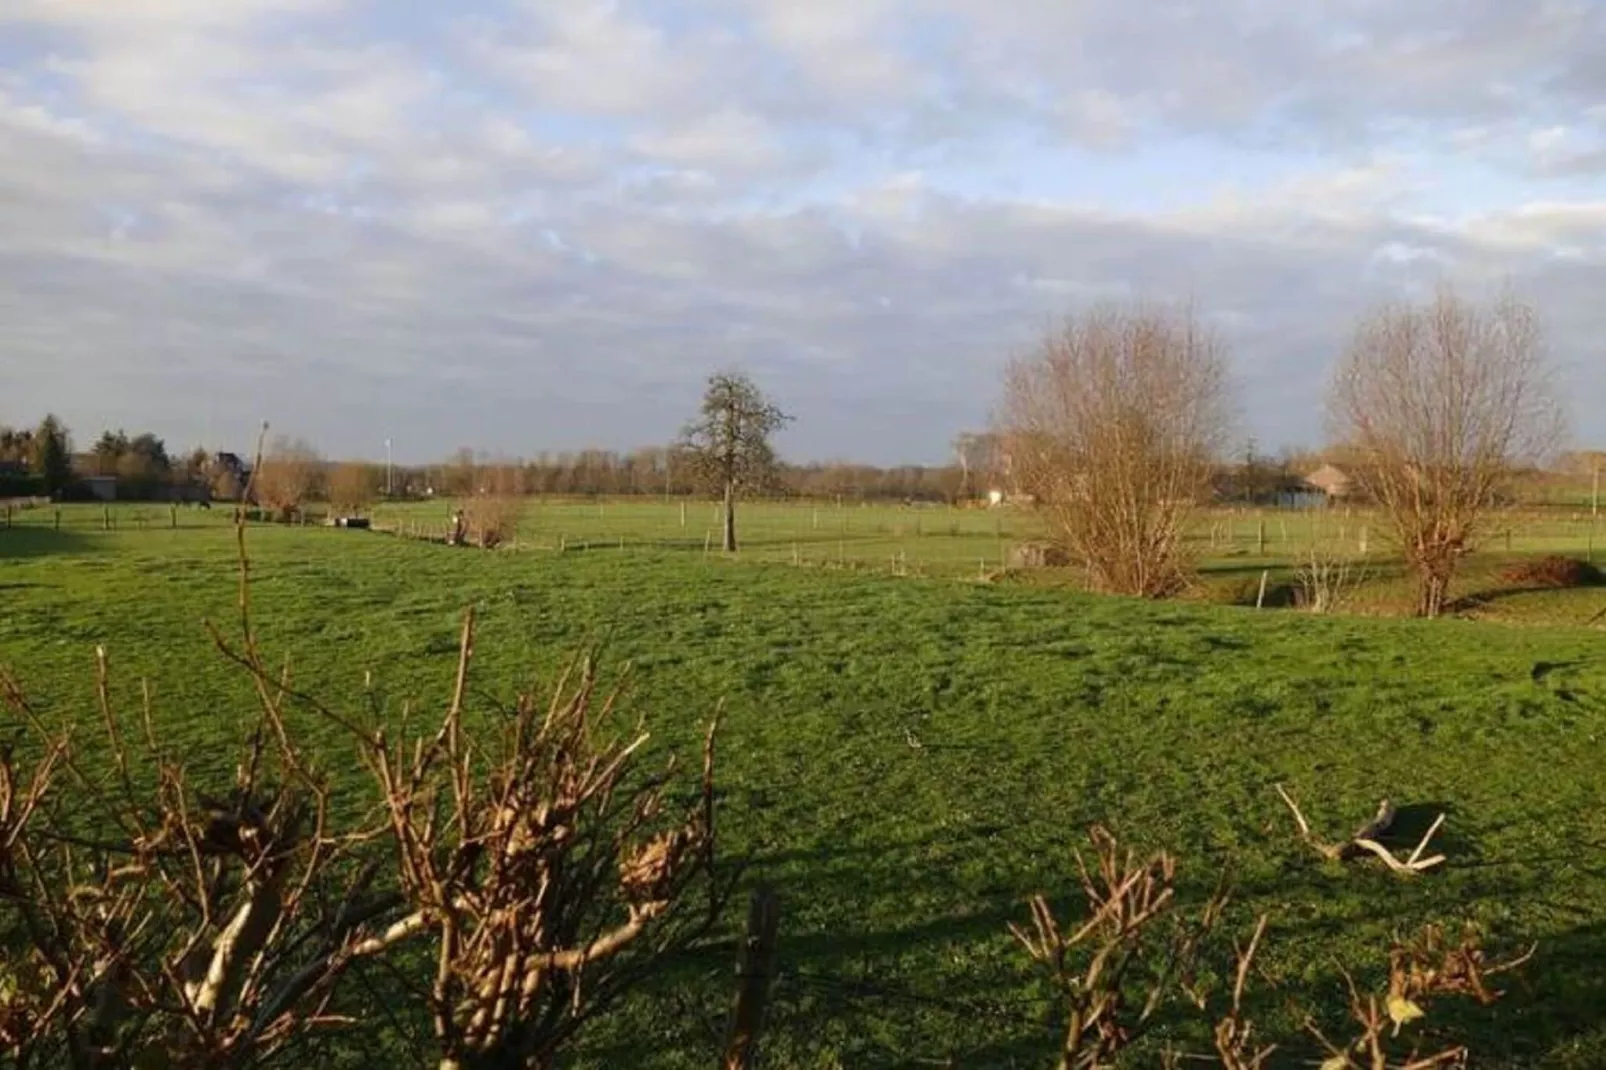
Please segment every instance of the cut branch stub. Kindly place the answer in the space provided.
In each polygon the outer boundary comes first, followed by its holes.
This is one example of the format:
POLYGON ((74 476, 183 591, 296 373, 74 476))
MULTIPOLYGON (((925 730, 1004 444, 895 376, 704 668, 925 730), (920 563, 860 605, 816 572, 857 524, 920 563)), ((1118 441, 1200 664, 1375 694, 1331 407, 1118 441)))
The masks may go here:
POLYGON ((1374 817, 1346 840, 1332 844, 1318 839, 1295 801, 1281 785, 1276 784, 1276 791, 1291 811, 1299 828, 1301 838, 1324 858, 1331 861, 1348 860, 1368 854, 1378 857, 1391 871, 1408 876, 1417 875, 1444 863, 1447 859, 1442 855, 1424 856, 1426 849, 1445 821, 1445 815, 1440 814, 1409 856, 1402 860, 1377 841, 1393 827, 1398 811, 1388 799, 1382 800, 1374 817))

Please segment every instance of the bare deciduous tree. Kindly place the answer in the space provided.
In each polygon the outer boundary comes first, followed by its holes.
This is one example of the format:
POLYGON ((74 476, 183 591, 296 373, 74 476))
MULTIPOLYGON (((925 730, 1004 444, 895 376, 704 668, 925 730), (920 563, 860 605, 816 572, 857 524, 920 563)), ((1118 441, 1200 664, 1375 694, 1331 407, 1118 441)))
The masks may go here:
POLYGON ((991 461, 995 443, 992 435, 966 431, 957 434, 952 443, 955 460, 960 470, 960 482, 956 493, 959 498, 975 498, 982 489, 976 481, 989 475, 987 468, 991 461))
POLYGON ((998 422, 1008 465, 1019 487, 1047 510, 1057 536, 1095 590, 1151 597, 1173 595, 1191 576, 1183 529, 1197 501, 1208 492, 1213 463, 1229 427, 1227 373, 1222 345, 1198 323, 1191 310, 1104 306, 1067 321, 1042 341, 1035 352, 1009 366, 998 422))
POLYGON ((330 505, 344 515, 358 515, 371 505, 377 497, 377 484, 376 473, 370 465, 354 461, 341 463, 334 468, 329 477, 328 496, 330 505))
POLYGON ((257 501, 285 519, 291 518, 311 494, 322 461, 315 448, 304 440, 280 436, 263 456, 253 475, 252 486, 257 501))
POLYGON ((768 482, 773 476, 776 461, 770 437, 791 419, 769 400, 747 376, 733 373, 719 373, 710 378, 703 399, 700 418, 685 428, 678 448, 703 483, 723 495, 723 550, 729 554, 737 549, 735 506, 739 496, 768 482))
POLYGON ((1357 452, 1355 479, 1386 513, 1394 538, 1417 579, 1416 612, 1429 618, 1442 612, 1459 559, 1473 548, 1487 514, 1516 466, 1542 457, 1559 443, 1564 422, 1546 371, 1540 325, 1534 310, 1507 294, 1483 307, 1442 289, 1433 301, 1421 306, 1390 305, 1361 322, 1335 376, 1329 397, 1332 432, 1357 452))

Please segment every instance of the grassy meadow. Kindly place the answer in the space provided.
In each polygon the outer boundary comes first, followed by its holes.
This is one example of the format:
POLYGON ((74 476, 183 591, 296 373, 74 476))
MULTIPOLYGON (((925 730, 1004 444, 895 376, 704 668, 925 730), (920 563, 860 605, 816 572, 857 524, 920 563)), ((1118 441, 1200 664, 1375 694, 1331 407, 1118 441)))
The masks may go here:
MULTIPOLYGON (((751 858, 747 879, 773 881, 783 898, 781 959, 764 1065, 774 1067, 1048 1067, 1056 1038, 1046 990, 1006 931, 1037 891, 1071 904, 1076 887, 1073 853, 1090 822, 1105 822, 1137 844, 1177 851, 1189 900, 1203 899, 1225 865, 1239 888, 1232 920, 1245 929, 1259 910, 1274 915, 1256 1013, 1286 1028, 1286 1000, 1341 1007, 1340 961, 1375 981, 1390 934, 1430 920, 1480 923, 1502 948, 1538 940, 1539 956, 1504 1002, 1465 1016, 1478 1067, 1606 1067, 1606 813, 1599 804, 1606 753, 1606 633, 1583 624, 1606 605, 1606 590, 1491 593, 1468 611, 1528 624, 1331 617, 1219 604, 1237 596, 1156 604, 1092 597, 1036 574, 1027 582, 957 582, 996 571, 1010 544, 1037 535, 1022 513, 902 508, 760 505, 747 511, 740 559, 702 552, 713 510, 693 504, 681 529, 678 504, 538 504, 525 515, 517 551, 482 553, 376 532, 260 525, 250 529, 257 625, 270 658, 289 658, 297 685, 348 709, 361 706, 366 672, 385 711, 446 699, 463 606, 480 614, 476 707, 489 712, 587 646, 600 648, 606 670, 630 669, 630 711, 645 714, 658 751, 692 752, 717 701, 726 705, 719 777, 723 850, 751 858), (1348 832, 1386 796, 1401 805, 1404 835, 1447 812, 1444 870, 1410 882, 1368 865, 1321 864, 1299 841, 1272 785, 1285 783, 1326 835, 1348 832)), ((95 507, 31 510, 0 533, 0 652, 50 718, 93 722, 93 647, 107 646, 119 700, 132 706, 146 677, 163 737, 221 783, 252 708, 248 681, 213 651, 203 621, 233 619, 237 562, 226 513, 133 506, 95 507)), ((709 1067, 732 987, 729 943, 682 962, 674 974, 589 1034, 577 1066, 709 1067)), ((1358 540, 1361 516, 1213 514, 1196 533, 1211 589, 1290 570, 1300 539, 1358 540)), ((1505 554, 1587 551, 1587 523, 1559 510, 1471 563, 1468 592, 1491 583, 1505 554)), ((300 726, 356 806, 365 787, 339 734, 308 713, 300 726)), ((445 505, 377 511, 376 521, 407 530, 445 523, 445 505)), ((1378 549, 1377 597, 1399 582, 1378 549)), ((333 1063, 368 1066, 372 1051, 333 1063)))

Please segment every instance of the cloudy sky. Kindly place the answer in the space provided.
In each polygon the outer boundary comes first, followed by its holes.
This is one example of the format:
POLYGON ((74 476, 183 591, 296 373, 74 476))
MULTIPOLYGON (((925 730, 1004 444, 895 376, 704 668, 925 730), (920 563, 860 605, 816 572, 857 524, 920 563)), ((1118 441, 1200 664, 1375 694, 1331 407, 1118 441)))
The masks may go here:
POLYGON ((86 438, 106 424, 157 430, 173 444, 246 445, 261 418, 341 454, 429 459, 465 444, 500 453, 663 442, 677 431, 709 370, 743 367, 799 418, 783 445, 793 457, 940 461, 954 432, 984 422, 1002 367, 1052 316, 1103 298, 1192 299, 1232 344, 1245 428, 1267 446, 1319 443, 1322 383, 1357 311, 1387 296, 1419 296, 1444 280, 1481 295, 1505 283, 1540 306, 1571 387, 1578 438, 1606 441, 1606 4, 1593 0, 486 0, 5 0, 0 5, 0 422, 26 422, 53 408, 86 438))

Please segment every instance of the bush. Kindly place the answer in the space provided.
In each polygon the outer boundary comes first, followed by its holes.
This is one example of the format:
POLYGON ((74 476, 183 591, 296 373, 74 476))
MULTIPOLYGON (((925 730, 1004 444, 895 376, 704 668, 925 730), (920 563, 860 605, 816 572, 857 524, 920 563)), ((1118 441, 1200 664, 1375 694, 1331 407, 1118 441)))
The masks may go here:
POLYGON ((1358 591, 1369 580, 1369 572, 1364 562, 1321 546, 1313 545, 1301 557, 1295 576, 1295 604, 1318 615, 1340 611, 1349 605, 1358 591))
POLYGON ((1514 564, 1502 570, 1499 575, 1501 582, 1509 586, 1556 589, 1595 586, 1606 582, 1606 574, 1589 562, 1557 555, 1551 555, 1514 564))
POLYGON ((492 549, 509 542, 515 537, 523 510, 523 500, 515 496, 482 495, 471 498, 462 511, 465 538, 469 544, 485 549, 492 549))

